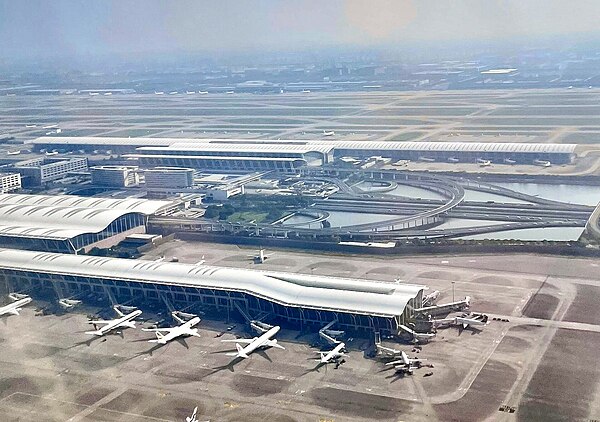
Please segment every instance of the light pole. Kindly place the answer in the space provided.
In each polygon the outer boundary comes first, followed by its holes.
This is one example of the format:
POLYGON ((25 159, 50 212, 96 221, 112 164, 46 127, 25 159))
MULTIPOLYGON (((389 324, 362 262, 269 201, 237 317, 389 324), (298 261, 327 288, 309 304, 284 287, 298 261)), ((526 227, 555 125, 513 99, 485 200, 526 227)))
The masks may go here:
POLYGON ((454 304, 455 300, 455 283, 454 281, 450 282, 452 283, 452 301, 454 304))

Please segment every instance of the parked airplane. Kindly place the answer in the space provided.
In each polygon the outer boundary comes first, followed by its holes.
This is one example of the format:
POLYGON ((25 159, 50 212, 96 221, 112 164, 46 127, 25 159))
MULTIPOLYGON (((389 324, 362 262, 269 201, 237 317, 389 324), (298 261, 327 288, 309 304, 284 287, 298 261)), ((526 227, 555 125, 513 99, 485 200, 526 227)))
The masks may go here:
POLYGON ((418 364, 421 362, 427 360, 425 359, 413 358, 409 358, 405 351, 400 351, 400 359, 396 360, 386 363, 386 365, 400 365, 409 366, 413 364, 418 364))
POLYGON ((71 309, 78 305, 82 303, 82 301, 81 300, 69 299, 59 299, 58 303, 62 308, 67 309, 71 309))
POLYGON ((99 320, 91 321, 87 322, 94 325, 95 331, 88 331, 84 333, 91 335, 102 336, 115 329, 120 328, 135 328, 135 321, 133 321, 135 318, 142 314, 142 310, 135 310, 128 314, 121 312, 117 306, 112 307, 121 318, 110 320, 99 320), (106 324, 99 329, 97 328, 97 324, 106 324))
POLYGON ((492 164, 490 160, 487 160, 479 158, 478 160, 477 158, 477 163, 478 163, 480 167, 484 167, 491 166, 491 164, 492 164))
POLYGON ((325 131, 324 129, 323 134, 325 136, 334 136, 335 134, 335 132, 333 131, 325 131))
POLYGON ((26 296, 26 297, 21 298, 12 303, 2 307, 0 307, 0 316, 9 314, 12 315, 19 315, 19 313, 22 309, 22 307, 33 301, 30 297, 26 296))
POLYGON ((186 91, 186 94, 189 95, 195 94, 195 91, 186 91))
POLYGON ((488 324, 488 316, 483 314, 473 314, 469 315, 464 315, 456 318, 456 324, 462 324, 463 330, 471 326, 482 326, 488 324))
POLYGON ((153 332, 156 334, 157 339, 147 341, 151 343, 165 344, 179 337, 186 336, 190 336, 201 337, 198 333, 198 329, 194 327, 202 320, 198 317, 195 317, 186 322, 175 314, 172 316, 182 324, 176 327, 166 328, 142 329, 142 331, 153 332))
POLYGON ((544 160, 539 160, 537 159, 533 161, 533 164, 537 166, 546 167, 550 167, 552 162, 544 160))
POLYGON ((344 352, 345 344, 343 342, 338 344, 335 348, 330 351, 326 352, 323 351, 315 352, 320 354, 320 359, 319 359, 321 363, 328 363, 333 362, 339 359, 340 357, 347 356, 344 352))
POLYGON ((462 316, 452 317, 437 320, 433 319, 431 321, 433 327, 437 328, 441 326, 457 325, 462 327, 462 329, 466 329, 470 326, 483 326, 488 324, 488 316, 484 314, 463 314, 462 316))
POLYGON ((422 362, 426 360, 426 359, 413 358, 409 358, 407 354, 403 350, 400 353, 400 359, 386 363, 386 365, 393 365, 397 370, 404 371, 411 373, 414 367, 420 367, 422 362))
POLYGON ((154 94, 157 95, 164 95, 164 91, 155 91, 154 94))
POLYGON ((208 91, 198 91, 198 94, 203 95, 209 94, 208 93, 208 91))
POLYGON ((222 342, 235 342, 237 351, 232 353, 227 353, 227 356, 233 356, 237 358, 248 358, 251 353, 260 348, 266 348, 275 347, 281 349, 285 349, 284 347, 278 344, 276 339, 272 339, 281 328, 278 326, 274 326, 259 337, 255 337, 252 339, 242 339, 222 340, 222 342), (240 344, 246 344, 246 346, 242 348, 240 344))

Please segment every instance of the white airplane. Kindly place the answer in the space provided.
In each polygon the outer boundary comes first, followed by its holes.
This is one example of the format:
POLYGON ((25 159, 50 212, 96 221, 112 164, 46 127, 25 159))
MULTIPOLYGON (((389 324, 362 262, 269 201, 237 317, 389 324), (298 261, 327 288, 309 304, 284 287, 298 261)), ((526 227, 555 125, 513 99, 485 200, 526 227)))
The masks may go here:
POLYGON ((311 91, 307 89, 303 89, 302 92, 303 93, 310 93, 311 91))
POLYGON ((25 297, 20 299, 19 299, 12 303, 6 306, 0 307, 0 316, 9 314, 12 315, 19 315, 19 313, 22 309, 22 307, 33 301, 30 297, 25 297))
POLYGON ((320 353, 320 359, 317 359, 322 363, 329 363, 336 360, 341 357, 348 355, 343 352, 346 344, 342 342, 337 345, 330 351, 326 352, 320 351, 315 353, 320 353))
POLYGON ((82 301, 81 300, 69 299, 59 299, 58 303, 61 307, 65 309, 69 309, 73 308, 82 303, 82 301))
POLYGON ((125 314, 122 312, 115 306, 113 308, 120 318, 111 320, 101 320, 91 321, 87 322, 94 325, 95 331, 88 331, 84 333, 86 334, 100 336, 102 336, 115 329, 120 328, 134 328, 136 327, 134 319, 143 313, 141 310, 135 310, 129 314, 125 314), (97 324, 106 324, 99 329, 95 328, 97 324))
POLYGON ((484 167, 491 166, 491 162, 492 161, 483 159, 479 158, 481 159, 477 159, 477 163, 481 166, 479 167, 484 167))
POLYGON ((232 91, 227 91, 226 94, 233 94, 236 92, 232 91))
POLYGON ((503 160, 505 164, 509 164, 511 165, 516 163, 516 161, 508 158, 506 158, 503 160))
POLYGON ((157 339, 153 339, 148 341, 150 343, 166 344, 170 341, 182 336, 190 336, 201 337, 198 333, 198 329, 194 327, 202 320, 198 317, 195 317, 188 321, 185 321, 173 314, 173 317, 181 323, 181 325, 175 327, 167 328, 143 329, 141 331, 154 332, 156 335, 157 339))
POLYGON ((198 94, 203 95, 209 94, 208 93, 208 91, 198 91, 198 94))
POLYGON ((189 95, 195 94, 195 91, 186 91, 186 94, 189 95))
POLYGON ((242 339, 222 340, 222 342, 235 342, 237 351, 232 353, 227 353, 227 356, 233 356, 237 358, 248 358, 252 352, 260 348, 266 348, 275 347, 281 349, 285 349, 284 347, 278 344, 276 339, 272 339, 281 328, 278 326, 274 326, 260 336, 252 339, 242 339), (242 348, 241 344, 239 343, 246 344, 246 346, 242 348))
POLYGON ((324 129, 323 134, 323 136, 334 136, 335 134, 335 132, 333 131, 325 131, 324 129))
POLYGON ((488 316, 483 314, 473 314, 469 315, 465 315, 455 318, 457 324, 461 324, 464 330, 470 326, 483 326, 488 324, 488 316))
POLYGON ((154 94, 157 95, 164 95, 164 91, 155 91, 154 94))
POLYGON ((420 366, 421 362, 426 361, 426 359, 413 358, 409 358, 407 354, 403 350, 400 353, 400 359, 386 363, 386 365, 392 365, 400 369, 407 369, 410 371, 414 366, 412 365, 420 366))
POLYGON ((537 160, 537 159, 533 161, 533 164, 537 166, 545 167, 549 167, 551 166, 551 162, 550 161, 542 160, 537 160))
POLYGON ((463 329, 466 329, 470 326, 483 326, 488 324, 488 316, 483 314, 463 314, 462 316, 446 318, 442 319, 435 320, 431 320, 432 324, 435 328, 442 326, 457 325, 462 326, 463 329))

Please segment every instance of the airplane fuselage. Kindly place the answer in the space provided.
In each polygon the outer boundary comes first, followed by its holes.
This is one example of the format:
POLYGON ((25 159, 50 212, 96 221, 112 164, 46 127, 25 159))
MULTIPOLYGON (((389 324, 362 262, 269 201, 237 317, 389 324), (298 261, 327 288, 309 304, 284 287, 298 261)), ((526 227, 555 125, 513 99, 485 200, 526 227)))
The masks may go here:
POLYGON ((165 344, 174 339, 183 336, 189 336, 198 334, 198 329, 194 328, 200 321, 200 317, 194 317, 192 319, 177 327, 172 328, 167 334, 155 340, 151 340, 149 341, 161 344, 165 344))
POLYGON ((328 352, 327 353, 321 352, 321 362, 323 363, 327 363, 338 358, 339 357, 343 356, 343 350, 345 346, 345 343, 339 343, 335 348, 328 352))
POLYGON ((260 336, 256 338, 249 344, 240 351, 240 356, 247 356, 256 350, 262 347, 268 346, 271 341, 276 342, 276 340, 270 340, 279 332, 280 328, 279 326, 275 326, 270 329, 266 332, 260 336))
POLYGON ((130 328, 135 328, 135 322, 132 320, 142 314, 142 310, 135 310, 129 314, 125 315, 120 318, 111 321, 107 323, 102 327, 95 331, 86 332, 87 334, 91 334, 95 335, 102 336, 111 331, 117 328, 123 327, 130 328))
POLYGON ((0 308, 0 315, 10 314, 14 315, 18 315, 18 311, 19 312, 21 307, 26 305, 33 301, 30 297, 25 297, 27 298, 20 299, 10 304, 0 308))

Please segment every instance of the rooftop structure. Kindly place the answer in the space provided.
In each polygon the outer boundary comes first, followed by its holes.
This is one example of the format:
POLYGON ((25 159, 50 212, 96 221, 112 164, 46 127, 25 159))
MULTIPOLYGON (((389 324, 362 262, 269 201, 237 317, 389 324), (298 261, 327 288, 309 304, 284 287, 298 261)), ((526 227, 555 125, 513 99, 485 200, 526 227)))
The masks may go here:
POLYGON ((174 302, 200 301, 209 306, 235 309, 236 305, 249 313, 267 312, 293 323, 320 324, 338 319, 339 325, 352 328, 377 329, 387 332, 397 332, 398 326, 412 317, 411 310, 422 303, 422 297, 425 286, 341 278, 174 263, 107 258, 0 249, 0 274, 7 278, 9 282, 27 278, 31 284, 40 285, 54 281, 63 284, 66 290, 71 286, 84 290, 102 291, 106 287, 113 290, 116 296, 129 297, 140 294, 157 299, 159 294, 164 294, 174 302))
POLYGON ((82 249, 89 250, 95 245, 112 246, 125 234, 132 232, 144 232, 147 216, 171 204, 170 202, 127 199, 121 200, 98 198, 86 198, 74 196, 58 196, 3 194, 0 198, 0 246, 47 251, 56 251, 74 253, 82 249))

